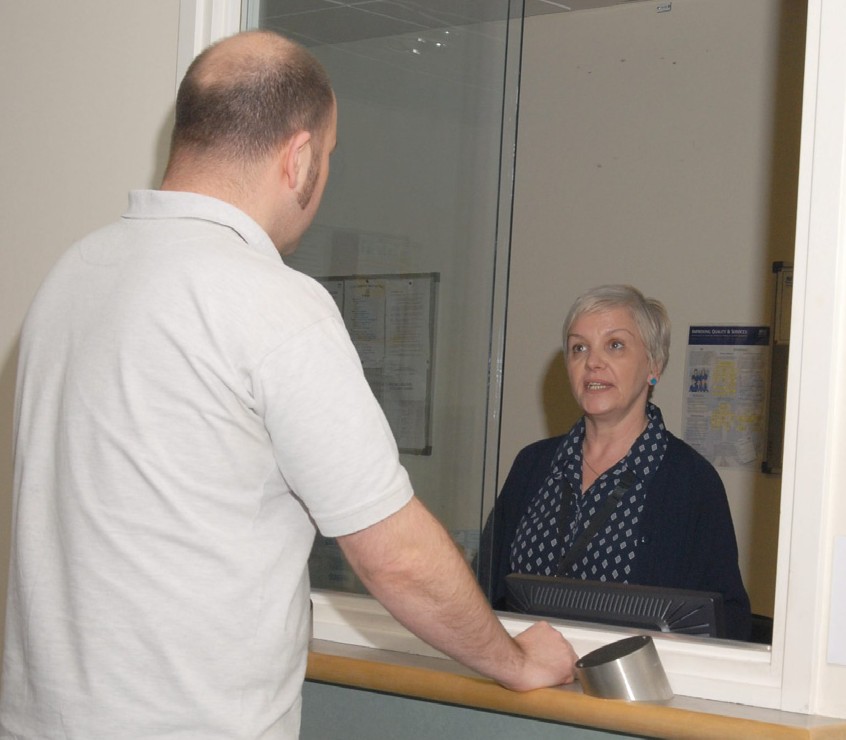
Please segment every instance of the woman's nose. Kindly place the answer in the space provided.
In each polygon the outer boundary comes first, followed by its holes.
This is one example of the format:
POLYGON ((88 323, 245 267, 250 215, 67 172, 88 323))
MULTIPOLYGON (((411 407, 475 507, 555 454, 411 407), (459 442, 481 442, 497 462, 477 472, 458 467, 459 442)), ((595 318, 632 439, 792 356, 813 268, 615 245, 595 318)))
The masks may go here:
POLYGON ((604 360, 601 355, 601 353, 593 350, 588 350, 586 354, 586 358, 585 363, 588 368, 595 368, 600 367, 604 364, 604 360))

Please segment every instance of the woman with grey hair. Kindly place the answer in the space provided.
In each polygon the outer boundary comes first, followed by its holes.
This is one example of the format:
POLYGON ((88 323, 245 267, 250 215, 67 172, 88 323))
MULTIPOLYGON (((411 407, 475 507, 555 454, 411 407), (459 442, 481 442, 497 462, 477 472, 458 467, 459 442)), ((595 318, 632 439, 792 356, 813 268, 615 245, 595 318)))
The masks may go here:
POLYGON ((715 469, 704 457, 666 430, 660 410, 649 399, 667 364, 670 341, 670 322, 664 305, 628 285, 605 285, 587 291, 575 301, 564 323, 564 349, 571 390, 584 414, 566 435, 533 443, 518 454, 483 534, 479 573, 495 608, 505 608, 506 574, 514 572, 717 592, 723 594, 727 637, 747 640, 750 627, 749 601, 738 569, 736 540, 724 487, 715 469))

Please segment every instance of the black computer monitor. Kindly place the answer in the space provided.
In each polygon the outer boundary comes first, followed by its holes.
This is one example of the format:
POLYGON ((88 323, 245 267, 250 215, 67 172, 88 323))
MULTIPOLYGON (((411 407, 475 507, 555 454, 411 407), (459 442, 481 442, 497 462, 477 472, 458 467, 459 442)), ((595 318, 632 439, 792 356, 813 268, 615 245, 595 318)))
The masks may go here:
POLYGON ((716 637, 725 637, 722 594, 678 589, 513 573, 506 576, 508 608, 512 611, 546 617, 591 622, 665 632, 716 637))

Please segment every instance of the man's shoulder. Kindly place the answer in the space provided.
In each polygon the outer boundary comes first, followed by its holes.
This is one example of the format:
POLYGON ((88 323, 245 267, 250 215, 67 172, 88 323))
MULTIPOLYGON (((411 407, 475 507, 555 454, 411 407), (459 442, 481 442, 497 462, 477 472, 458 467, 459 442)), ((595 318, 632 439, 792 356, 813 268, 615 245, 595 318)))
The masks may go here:
POLYGON ((238 239, 254 250, 274 259, 279 259, 279 254, 267 233, 250 215, 234 204, 202 193, 158 190, 134 190, 129 192, 127 209, 122 220, 129 223, 158 223, 164 226, 164 231, 177 237, 182 237, 186 234, 199 233, 208 238, 209 233, 217 232, 219 236, 238 239))

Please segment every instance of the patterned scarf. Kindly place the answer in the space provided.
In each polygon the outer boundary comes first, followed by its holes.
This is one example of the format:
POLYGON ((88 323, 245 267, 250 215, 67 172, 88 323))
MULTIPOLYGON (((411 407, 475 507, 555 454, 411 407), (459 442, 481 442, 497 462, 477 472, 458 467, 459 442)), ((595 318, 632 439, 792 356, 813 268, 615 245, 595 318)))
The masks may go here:
POLYGON ((626 582, 637 554, 640 516, 643 510, 646 485, 660 465, 667 448, 666 430, 660 410, 653 403, 647 403, 647 426, 624 457, 600 476, 583 495, 572 494, 581 490, 582 448, 585 431, 584 417, 564 437, 553 458, 549 474, 538 492, 532 499, 518 526, 511 548, 510 564, 512 572, 554 576, 559 562, 599 510, 627 470, 636 475, 637 481, 626 493, 603 527, 595 534, 583 553, 571 566, 568 577, 604 581, 626 582), (559 525, 562 515, 564 526, 559 525))

